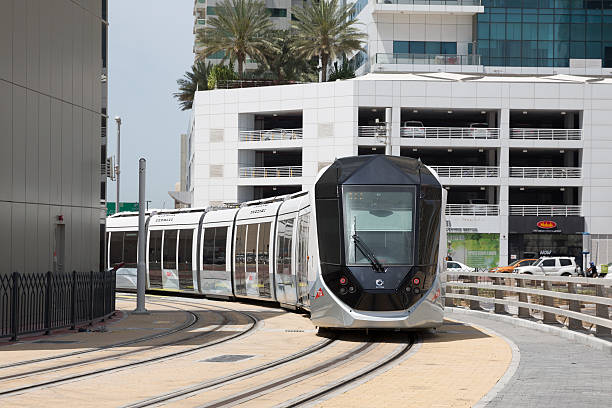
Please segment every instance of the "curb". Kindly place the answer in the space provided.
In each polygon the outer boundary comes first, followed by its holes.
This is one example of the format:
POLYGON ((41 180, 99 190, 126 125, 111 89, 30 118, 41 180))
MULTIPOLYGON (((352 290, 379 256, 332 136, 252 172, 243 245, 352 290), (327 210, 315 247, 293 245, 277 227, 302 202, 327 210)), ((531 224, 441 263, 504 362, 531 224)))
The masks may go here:
POLYGON ((504 315, 494 314, 489 312, 470 310, 453 307, 445 307, 445 315, 470 315, 510 324, 519 327, 527 328, 555 335, 590 347, 612 355, 612 342, 598 338, 592 335, 585 334, 565 328, 549 325, 529 320, 522 319, 504 315))

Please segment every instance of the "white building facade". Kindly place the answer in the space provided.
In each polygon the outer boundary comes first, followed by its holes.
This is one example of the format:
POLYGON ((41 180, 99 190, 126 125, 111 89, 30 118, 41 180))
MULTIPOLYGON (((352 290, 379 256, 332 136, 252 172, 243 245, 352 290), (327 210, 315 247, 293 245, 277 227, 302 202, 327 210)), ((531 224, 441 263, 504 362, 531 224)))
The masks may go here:
POLYGON ((560 75, 544 77, 485 76, 442 73, 425 74, 371 74, 346 81, 196 92, 189 143, 188 186, 194 207, 239 202, 307 189, 311 186, 319 170, 338 157, 385 153, 385 110, 391 108, 390 139, 392 155, 419 158, 437 171, 449 193, 447 213, 451 256, 478 266, 488 266, 521 258, 566 253, 582 261, 582 251, 589 251, 597 263, 612 263, 612 162, 612 79, 560 75))

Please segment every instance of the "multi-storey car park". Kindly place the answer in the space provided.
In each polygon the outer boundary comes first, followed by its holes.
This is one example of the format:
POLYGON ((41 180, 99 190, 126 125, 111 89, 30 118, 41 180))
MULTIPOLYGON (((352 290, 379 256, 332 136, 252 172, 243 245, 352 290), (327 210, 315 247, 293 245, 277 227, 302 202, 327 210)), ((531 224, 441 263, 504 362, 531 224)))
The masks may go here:
POLYGON ((583 264, 585 255, 598 264, 612 263, 612 217, 609 213, 612 186, 610 157, 612 152, 612 63, 608 55, 612 46, 612 5, 607 2, 582 2, 579 9, 577 3, 540 1, 534 9, 520 2, 422 1, 373 0, 357 3, 355 18, 360 19, 368 35, 366 50, 353 56, 361 76, 347 81, 197 92, 189 134, 187 170, 187 188, 192 206, 240 202, 308 189, 320 168, 343 156, 384 153, 387 131, 392 155, 416 157, 436 169, 449 193, 447 214, 450 256, 471 265, 483 267, 544 255, 570 255, 583 264), (530 53, 534 46, 538 51, 533 59, 530 53), (600 33, 597 42, 592 31, 600 33))

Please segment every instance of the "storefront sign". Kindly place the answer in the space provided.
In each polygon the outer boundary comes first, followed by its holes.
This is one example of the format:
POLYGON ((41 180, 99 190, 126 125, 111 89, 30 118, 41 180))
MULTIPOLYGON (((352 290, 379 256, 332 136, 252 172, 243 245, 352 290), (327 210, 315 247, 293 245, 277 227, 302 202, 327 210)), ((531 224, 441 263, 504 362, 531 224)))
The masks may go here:
POLYGON ((584 218, 580 216, 554 217, 545 217, 547 218, 532 216, 509 216, 509 234, 545 233, 580 234, 584 232, 584 218))
POLYGON ((537 223, 537 227, 543 229, 554 229, 557 227, 557 223, 553 221, 545 220, 547 221, 540 221, 537 223))

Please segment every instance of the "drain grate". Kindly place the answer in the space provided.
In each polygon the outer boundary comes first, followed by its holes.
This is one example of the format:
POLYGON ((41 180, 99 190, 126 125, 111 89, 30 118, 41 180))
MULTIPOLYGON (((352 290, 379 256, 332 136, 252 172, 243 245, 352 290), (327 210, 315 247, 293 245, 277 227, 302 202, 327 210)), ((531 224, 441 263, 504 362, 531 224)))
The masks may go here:
POLYGON ((297 332, 302 333, 305 331, 302 329, 286 329, 285 332, 297 332))
POLYGON ((200 360, 203 362, 222 362, 220 363, 229 362, 234 362, 252 358, 255 356, 253 355, 235 355, 230 354, 226 355, 222 355, 213 357, 205 360, 200 360))
POLYGON ((43 344, 68 344, 79 343, 79 341, 61 340, 37 340, 39 341, 35 341, 32 343, 43 344))

